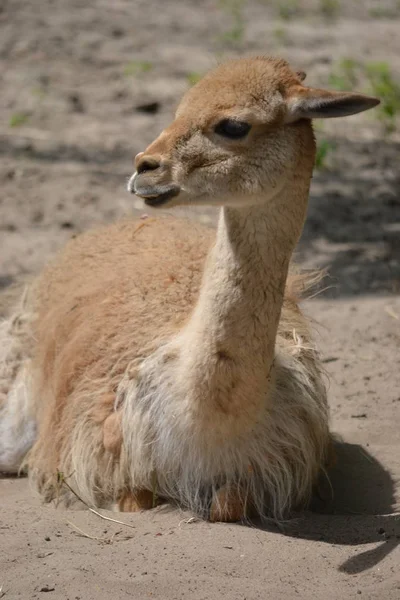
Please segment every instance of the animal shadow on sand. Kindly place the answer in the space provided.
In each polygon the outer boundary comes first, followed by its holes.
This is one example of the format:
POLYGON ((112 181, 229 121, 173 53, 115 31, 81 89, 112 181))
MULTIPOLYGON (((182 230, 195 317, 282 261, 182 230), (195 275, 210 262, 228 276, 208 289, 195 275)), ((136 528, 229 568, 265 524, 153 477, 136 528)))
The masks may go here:
POLYGON ((351 297, 367 294, 396 293, 400 290, 400 237, 399 233, 400 217, 400 175, 397 167, 400 150, 400 143, 380 140, 376 143, 352 141, 338 137, 333 140, 336 147, 337 165, 329 170, 315 171, 312 184, 307 218, 298 250, 298 262, 306 261, 314 266, 326 268, 329 276, 324 284, 327 288, 323 295, 330 298, 351 297))
MULTIPOLYGON (((335 466, 330 469, 327 476, 322 476, 308 510, 294 515, 293 518, 279 525, 254 521, 249 525, 258 529, 290 537, 340 545, 351 545, 374 544, 373 547, 350 558, 339 566, 339 570, 348 574, 360 573, 378 564, 400 544, 400 515, 392 513, 395 505, 394 482, 388 471, 373 457, 359 445, 335 441, 336 459, 335 466)), ((168 511, 175 508, 167 504, 162 507, 168 511)))
POLYGON ((336 465, 329 470, 328 476, 322 476, 316 492, 307 511, 278 527, 274 525, 265 527, 255 523, 257 527, 292 537, 341 545, 355 545, 380 543, 350 558, 340 565, 339 570, 348 574, 360 573, 376 565, 400 544, 400 517, 392 513, 394 509, 394 482, 388 471, 374 458, 359 445, 336 441, 336 465))

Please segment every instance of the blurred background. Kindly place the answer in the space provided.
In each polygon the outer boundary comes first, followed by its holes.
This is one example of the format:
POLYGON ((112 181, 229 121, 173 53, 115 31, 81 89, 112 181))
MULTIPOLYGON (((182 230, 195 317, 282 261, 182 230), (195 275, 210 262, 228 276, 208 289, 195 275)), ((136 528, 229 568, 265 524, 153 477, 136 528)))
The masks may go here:
MULTIPOLYGON (((289 60, 293 67, 307 71, 306 84, 341 90, 355 90, 379 96, 383 101, 377 109, 351 118, 316 123, 318 150, 308 219, 298 253, 300 262, 308 267, 329 267, 328 297, 397 293, 400 287, 400 0, 112 0, 2 0, 0 7, 0 184, 0 288, 6 289, 18 276, 34 273, 72 235, 98 223, 144 212, 141 202, 125 192, 126 179, 132 173, 132 159, 169 123, 181 95, 212 66, 228 57, 255 54, 279 55, 289 60)), ((212 225, 215 221, 215 209, 180 211, 212 225)))

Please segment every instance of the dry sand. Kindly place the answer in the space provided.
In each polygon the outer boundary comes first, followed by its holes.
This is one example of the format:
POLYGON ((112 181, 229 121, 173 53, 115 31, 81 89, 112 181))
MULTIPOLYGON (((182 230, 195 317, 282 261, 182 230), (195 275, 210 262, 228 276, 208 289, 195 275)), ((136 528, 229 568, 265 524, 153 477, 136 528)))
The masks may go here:
MULTIPOLYGON (((115 515, 132 527, 105 521, 85 509, 68 510, 41 505, 29 490, 26 479, 0 479, 0 598, 29 600, 47 593, 53 600, 159 599, 224 600, 360 599, 395 600, 400 598, 399 434, 400 384, 400 259, 399 134, 384 135, 379 123, 371 113, 325 124, 318 135, 337 144, 326 160, 329 170, 317 172, 313 181, 309 215, 297 259, 306 266, 329 266, 329 290, 306 304, 306 310, 317 321, 321 351, 330 381, 329 398, 332 414, 332 429, 343 439, 338 445, 339 464, 331 474, 334 500, 315 501, 310 511, 298 515, 279 529, 197 522, 176 509, 165 507, 145 514, 115 515)), ((365 64, 372 60, 387 61, 397 79, 400 75, 400 13, 397 2, 341 2, 337 19, 323 18, 321 9, 327 2, 250 1, 242 4, 242 18, 233 16, 232 2, 160 0, 80 0, 11 0, 0 5, 0 181, 0 286, 4 303, 12 282, 34 273, 72 235, 96 224, 142 212, 124 189, 132 158, 167 124, 191 74, 203 72, 223 56, 256 53, 280 54, 307 72, 309 83, 325 85, 338 60, 348 57, 365 64), (300 7, 293 19, 282 19, 285 7, 300 7), (25 121, 11 128, 10 120, 25 121)), ((214 211, 180 211, 207 222, 215 222, 214 211)))

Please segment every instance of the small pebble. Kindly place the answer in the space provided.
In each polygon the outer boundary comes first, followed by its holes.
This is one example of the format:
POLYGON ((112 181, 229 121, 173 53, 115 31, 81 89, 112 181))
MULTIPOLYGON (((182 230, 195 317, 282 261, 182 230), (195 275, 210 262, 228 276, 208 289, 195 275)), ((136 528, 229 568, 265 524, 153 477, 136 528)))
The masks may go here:
POLYGON ((160 107, 160 103, 156 101, 154 102, 150 102, 141 104, 136 106, 136 111, 148 114, 155 114, 159 111, 160 107))
POLYGON ((50 592, 55 590, 55 587, 51 585, 47 584, 45 585, 38 590, 41 592, 50 592))

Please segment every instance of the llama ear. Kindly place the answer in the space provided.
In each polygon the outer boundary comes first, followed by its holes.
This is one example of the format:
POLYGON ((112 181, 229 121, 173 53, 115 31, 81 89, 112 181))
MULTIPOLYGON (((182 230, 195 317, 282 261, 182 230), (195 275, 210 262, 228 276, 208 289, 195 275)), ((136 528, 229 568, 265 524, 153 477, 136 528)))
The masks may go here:
POLYGON ((306 76, 306 73, 303 71, 297 71, 296 74, 299 79, 301 82, 305 80, 306 76))
POLYGON ((343 92, 332 92, 320 89, 316 89, 303 87, 299 87, 296 92, 291 94, 287 100, 287 109, 286 122, 293 122, 300 119, 329 118, 347 116, 361 112, 377 106, 381 101, 377 98, 355 93, 343 92))

